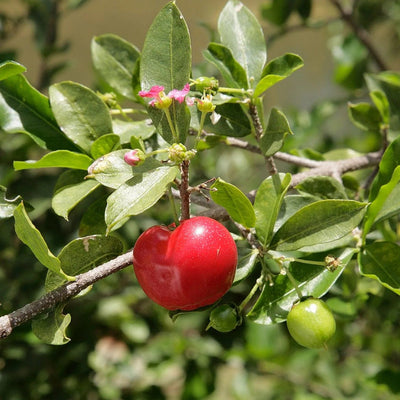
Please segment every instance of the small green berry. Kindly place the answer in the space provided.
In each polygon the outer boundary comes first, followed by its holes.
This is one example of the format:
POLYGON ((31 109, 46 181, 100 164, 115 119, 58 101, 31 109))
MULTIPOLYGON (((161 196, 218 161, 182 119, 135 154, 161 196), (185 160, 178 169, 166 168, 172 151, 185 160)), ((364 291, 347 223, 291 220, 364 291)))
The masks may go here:
POLYGON ((287 326, 290 334, 297 343, 308 348, 320 348, 325 346, 327 341, 334 335, 336 328, 336 323, 332 313, 326 304, 321 299, 309 298, 293 306, 287 317, 287 326))

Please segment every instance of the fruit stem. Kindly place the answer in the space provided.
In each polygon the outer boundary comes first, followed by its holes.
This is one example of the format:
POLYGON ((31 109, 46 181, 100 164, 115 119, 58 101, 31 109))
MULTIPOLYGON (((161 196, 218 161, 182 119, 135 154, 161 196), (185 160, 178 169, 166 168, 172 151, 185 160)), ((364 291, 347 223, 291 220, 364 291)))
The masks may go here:
POLYGON ((284 270, 286 274, 291 282, 300 300, 303 296, 303 295, 297 282, 291 273, 288 268, 284 268, 284 270))
POLYGON ((180 220, 182 221, 190 218, 190 202, 189 179, 189 170, 190 160, 185 160, 180 164, 181 180, 180 186, 181 208, 181 216, 180 220))
POLYGON ((247 304, 252 298, 260 287, 262 283, 261 284, 261 279, 257 279, 256 283, 254 285, 249 293, 246 297, 241 303, 238 307, 238 312, 241 313, 247 304))

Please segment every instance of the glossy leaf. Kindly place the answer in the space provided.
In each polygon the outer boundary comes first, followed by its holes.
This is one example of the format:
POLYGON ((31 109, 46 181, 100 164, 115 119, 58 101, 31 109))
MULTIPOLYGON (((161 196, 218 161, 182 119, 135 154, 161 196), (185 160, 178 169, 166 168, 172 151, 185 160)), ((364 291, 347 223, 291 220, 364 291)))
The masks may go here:
POLYGON ((212 185, 210 188, 210 194, 213 201, 217 204, 225 208, 232 219, 247 228, 255 227, 255 213, 252 205, 250 201, 240 189, 233 185, 224 181, 219 177, 212 185))
POLYGON ((382 241, 384 242, 376 242, 369 244, 363 248, 362 252, 359 253, 358 260, 360 266, 360 270, 363 275, 377 280, 384 286, 399 295, 400 295, 400 265, 399 261, 400 257, 400 248, 396 243, 382 241))
POLYGON ((150 119, 139 121, 133 121, 113 120, 113 129, 114 133, 118 135, 122 144, 129 144, 132 136, 138 138, 140 138, 144 140, 147 139, 153 135, 155 131, 155 128, 150 119))
POLYGON ((390 110, 393 115, 400 116, 400 74, 397 72, 385 71, 378 74, 367 74, 365 78, 369 89, 372 92, 377 91, 382 91, 386 96, 390 106, 390 110))
POLYGON ((106 200, 107 196, 101 196, 88 206, 83 215, 80 221, 79 228, 79 236, 86 236, 98 234, 106 234, 106 224, 104 218, 105 211, 106 205, 106 200))
POLYGON ((104 81, 117 93, 129 99, 135 100, 135 97, 132 85, 133 75, 136 65, 140 57, 140 52, 135 46, 118 36, 113 34, 106 34, 95 37, 92 41, 91 46, 91 51, 94 67, 104 81))
POLYGON ((248 8, 244 4, 237 0, 229 0, 219 16, 218 25, 218 30, 222 44, 230 49, 234 57, 245 70, 249 87, 255 85, 259 80, 267 58, 267 53, 265 40, 263 31, 258 21, 248 8))
POLYGON ((261 11, 263 18, 276 25, 280 26, 286 23, 295 6, 295 2, 292 0, 272 0, 267 3, 263 4, 261 11))
POLYGON ((56 184, 55 191, 52 200, 52 207, 55 213, 67 220, 70 212, 74 207, 97 188, 101 185, 97 181, 89 179, 85 179, 86 173, 78 170, 69 170, 61 174, 56 184))
POLYGON ((218 69, 225 81, 228 86, 235 88, 239 88, 248 89, 248 85, 247 76, 245 69, 236 61, 230 49, 222 44, 216 43, 210 43, 207 49, 203 53, 204 58, 211 63, 218 69))
POLYGON ((334 77, 336 82, 346 88, 352 90, 359 89, 365 84, 364 75, 367 71, 368 59, 368 51, 355 34, 351 33, 346 36, 347 37, 338 36, 331 40, 332 52, 336 65, 335 68, 334 77))
POLYGON ((112 126, 111 119, 108 108, 102 100, 90 89, 80 84, 66 81, 52 85, 49 89, 49 93, 51 106, 57 121, 61 128, 68 138, 87 153, 90 154, 91 147, 94 141, 101 136, 112 132, 112 126))
POLYGON ((153 170, 136 175, 132 178, 123 184, 113 193, 108 197, 105 215, 105 220, 108 227, 108 232, 116 229, 122 225, 131 216, 139 214, 153 206, 164 194, 168 186, 176 177, 179 171, 178 167, 165 166, 161 166, 153 170))
POLYGON ((313 196, 304 194, 300 195, 294 194, 296 195, 286 195, 282 201, 277 220, 274 227, 274 231, 277 231, 288 219, 302 208, 318 200, 318 197, 313 196))
POLYGON ((51 150, 63 149, 72 150, 77 150, 76 146, 67 138, 58 126, 50 107, 48 98, 32 87, 23 75, 15 75, 0 81, 0 125, 3 131, 10 133, 24 133, 30 136, 40 147, 51 150))
POLYGON ((283 145, 285 137, 289 134, 292 134, 289 124, 284 114, 276 108, 272 108, 271 111, 267 127, 264 133, 260 139, 260 147, 262 151, 265 156, 271 156, 281 149, 283 145))
POLYGON ((147 33, 143 48, 140 68, 141 72, 141 82, 142 90, 148 90, 155 85, 159 85, 164 86, 166 93, 173 89, 182 89, 189 81, 191 70, 191 46, 189 32, 184 18, 174 2, 169 2, 159 13, 154 20, 147 33))
POLYGON ((239 283, 243 280, 247 278, 252 272, 257 262, 258 257, 259 253, 257 249, 247 250, 243 253, 245 254, 240 253, 237 266, 234 280, 232 285, 235 285, 239 283))
POLYGON ((58 150, 47 154, 43 156, 40 160, 36 161, 32 160, 24 161, 14 161, 13 165, 15 170, 20 170, 42 168, 56 167, 76 169, 85 170, 89 167, 93 160, 88 156, 81 153, 77 153, 66 150, 58 150))
POLYGON ((22 65, 17 62, 13 61, 7 61, 0 64, 0 80, 3 80, 8 78, 14 75, 20 74, 26 71, 26 68, 22 65))
MULTIPOLYGON (((156 85, 163 86, 166 93, 174 89, 182 89, 189 81, 191 73, 191 46, 189 32, 184 18, 174 2, 169 2, 159 13, 154 20, 147 33, 144 43, 140 65, 141 88, 146 91, 156 85)), ((181 142, 185 142, 190 120, 190 113, 185 103, 180 104, 174 101, 169 110, 173 124, 181 142)), ((148 111, 156 129, 168 143, 172 143, 174 139, 164 111, 149 106, 148 111)))
POLYGON ((26 245, 27 245, 41 264, 50 270, 66 279, 71 280, 71 277, 67 276, 62 270, 60 260, 51 253, 42 235, 33 224, 27 214, 23 203, 21 203, 14 209, 15 231, 19 239, 26 245))
MULTIPOLYGON (((58 255, 63 271, 72 277, 88 271, 99 265, 112 259, 123 253, 123 244, 118 238, 111 236, 94 235, 76 239, 67 244, 58 255)), ((50 271, 48 271, 45 283, 45 287, 47 292, 51 291, 64 284, 66 280, 50 271)))
POLYGON ((56 345, 63 345, 69 342, 70 340, 66 334, 66 330, 69 325, 71 321, 71 315, 69 314, 64 315, 63 312, 64 304, 57 305, 55 309, 44 316, 40 316, 40 317, 32 321, 32 330, 35 335, 43 342, 47 344, 56 345))
MULTIPOLYGON (((238 137, 242 137, 251 134, 252 128, 248 117, 240 104, 227 103, 216 106, 215 113, 218 117, 218 121, 216 122, 212 120, 212 114, 208 114, 206 115, 203 128, 208 132, 223 136, 238 137)), ((192 127, 198 130, 201 113, 194 107, 192 107, 192 127)))
POLYGON ((377 108, 368 103, 361 103, 355 104, 349 103, 348 108, 350 118, 353 123, 359 128, 363 130, 368 131, 379 132, 381 126, 382 120, 382 116, 377 108))
POLYGON ((296 186, 296 188, 300 193, 304 193, 309 194, 317 198, 321 199, 347 199, 346 191, 343 185, 336 179, 329 176, 317 176, 315 177, 310 177, 306 179, 296 186))
POLYGON ((295 54, 288 53, 284 55, 276 58, 275 58, 269 62, 264 68, 262 73, 262 77, 260 81, 257 85, 254 92, 254 96, 257 97, 261 95, 265 91, 278 82, 284 79, 300 68, 304 65, 304 63, 301 57, 295 54))
MULTIPOLYGON (((298 295, 287 275, 279 274, 273 278, 273 285, 265 284, 257 301, 247 316, 256 323, 268 325, 285 321, 288 313, 293 305, 298 299, 298 295)), ((340 260, 340 265, 333 271, 329 271, 326 267, 300 263, 291 263, 289 270, 296 281, 303 297, 311 296, 317 298, 322 297, 334 284, 352 258, 356 250, 353 248, 346 248, 331 254, 340 260)), ((324 260, 324 254, 318 254, 311 259, 324 260)))
POLYGON ((257 237, 264 246, 269 243, 271 239, 274 226, 277 219, 284 196, 288 189, 290 184, 291 178, 290 174, 276 174, 265 179, 258 188, 254 203, 254 207, 256 218, 256 222, 255 226, 257 237))
MULTIPOLYGON (((384 205, 387 201, 390 195, 395 188, 398 184, 400 180, 400 166, 397 166, 393 172, 392 176, 389 182, 381 186, 377 195, 375 199, 369 205, 365 216, 365 220, 363 228, 363 237, 364 239, 372 227, 384 205)), ((399 201, 394 200, 396 201, 392 204, 388 204, 389 210, 393 210, 393 207, 399 208, 399 201)))
POLYGON ((107 134, 100 137, 93 142, 91 149, 91 154, 94 159, 97 159, 104 155, 105 155, 120 148, 120 139, 118 135, 114 134, 107 134))
POLYGON ((380 90, 370 91, 370 96, 381 116, 383 123, 388 124, 389 124, 390 120, 390 106, 387 97, 383 91, 380 90))
POLYGON ((363 203, 351 200, 320 200, 304 207, 293 215, 281 226, 272 239, 270 247, 280 251, 291 251, 295 250, 308 251, 323 251, 331 248, 332 243, 350 234, 360 223, 365 213, 367 203, 363 203))
POLYGON ((13 199, 7 199, 6 196, 7 189, 4 186, 0 185, 0 219, 10 218, 13 217, 14 211, 17 206, 22 202, 22 198, 21 196, 17 196, 13 199))
POLYGON ((130 179, 136 174, 141 174, 161 166, 162 164, 154 158, 150 157, 145 160, 143 164, 133 167, 128 164, 124 161, 124 155, 128 150, 125 149, 112 152, 103 156, 94 162, 89 169, 89 177, 96 179, 100 183, 105 186, 115 189, 117 188, 130 179))
POLYGON ((369 201, 372 202, 377 196, 379 192, 380 187, 388 183, 392 178, 393 173, 396 168, 400 165, 400 137, 397 137, 387 148, 384 153, 380 162, 379 167, 379 171, 373 182, 371 186, 369 197, 369 201))

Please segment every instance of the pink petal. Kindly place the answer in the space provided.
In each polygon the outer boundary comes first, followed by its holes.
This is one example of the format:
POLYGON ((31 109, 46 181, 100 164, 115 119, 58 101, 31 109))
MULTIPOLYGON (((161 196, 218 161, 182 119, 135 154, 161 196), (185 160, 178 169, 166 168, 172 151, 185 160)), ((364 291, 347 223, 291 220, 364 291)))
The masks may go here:
POLYGON ((168 94, 168 97, 172 98, 176 100, 180 103, 181 103, 185 100, 185 96, 189 93, 190 89, 190 85, 187 83, 182 90, 175 89, 171 90, 168 94))
POLYGON ((154 98, 158 97, 160 92, 161 92, 165 89, 164 88, 163 86, 154 85, 156 86, 152 86, 149 91, 139 91, 139 96, 143 97, 147 97, 154 98))

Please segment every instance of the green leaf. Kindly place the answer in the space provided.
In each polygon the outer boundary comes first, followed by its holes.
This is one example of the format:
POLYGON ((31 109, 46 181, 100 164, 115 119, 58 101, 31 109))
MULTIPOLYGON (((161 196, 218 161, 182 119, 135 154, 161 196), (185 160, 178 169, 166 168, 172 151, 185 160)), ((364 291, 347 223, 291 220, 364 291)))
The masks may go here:
POLYGON ((237 0, 229 0, 219 16, 218 25, 218 30, 222 44, 230 49, 234 57, 244 69, 247 75, 248 87, 254 87, 258 82, 261 76, 267 57, 266 45, 262 29, 257 19, 252 13, 244 4, 237 0))
POLYGON ((145 140, 152 136, 155 132, 155 128, 150 119, 139 121, 126 121, 114 119, 113 122, 113 129, 114 133, 118 135, 122 144, 129 144, 132 136, 138 138, 145 140))
POLYGON ((387 197, 375 218, 374 225, 384 220, 392 217, 400 213, 400 184, 398 183, 392 190, 387 197))
POLYGON ((390 106, 390 110, 393 115, 400 116, 400 74, 397 72, 385 71, 378 74, 366 74, 365 78, 370 92, 381 91, 385 94, 387 99, 390 106))
POLYGON ((63 312, 64 304, 57 306, 54 310, 49 313, 44 317, 43 316, 33 320, 32 323, 32 330, 35 335, 43 342, 47 344, 56 345, 63 345, 69 342, 70 338, 67 337, 66 330, 69 325, 71 321, 71 315, 69 314, 64 315, 63 312))
POLYGON ((86 236, 98 234, 106 234, 106 224, 104 218, 105 211, 106 205, 106 200, 107 196, 101 196, 92 203, 85 211, 80 221, 79 228, 79 236, 86 236))
POLYGON ((155 85, 159 85, 164 86, 166 93, 173 89, 182 89, 189 81, 191 70, 191 46, 189 32, 184 18, 174 2, 169 2, 158 14, 151 25, 146 36, 143 48, 140 68, 141 84, 143 90, 148 90, 155 85))
POLYGON ((10 218, 13 217, 14 211, 17 206, 22 202, 22 198, 21 196, 17 196, 13 199, 7 199, 6 196, 7 189, 4 186, 0 185, 0 219, 10 218))
POLYGON ((210 43, 207 49, 203 53, 204 58, 211 63, 218 69, 226 83, 229 87, 238 88, 248 89, 248 84, 246 71, 244 69, 234 58, 232 53, 230 49, 223 45, 218 43, 210 43))
POLYGON ((289 124, 284 114, 276 108, 272 108, 271 111, 267 127, 264 133, 260 139, 260 147, 264 155, 268 157, 273 155, 282 148, 285 138, 288 134, 292 134, 289 124))
POLYGON ((286 195, 283 199, 276 222, 274 227, 274 231, 276 231, 293 215, 305 206, 310 204, 320 199, 310 195, 299 195, 286 195))
POLYGON ((265 66, 263 70, 261 79, 257 85, 254 92, 254 98, 259 96, 273 85, 289 76, 304 65, 303 59, 299 55, 288 53, 284 55, 273 59, 265 66))
POLYGON ((88 156, 84 154, 80 153, 73 152, 66 150, 58 150, 47 154, 43 156, 40 160, 36 161, 32 160, 24 161, 14 161, 13 165, 15 170, 20 170, 42 168, 56 167, 76 169, 85 170, 89 167, 93 160, 88 156))
POLYGON ((224 181, 219 177, 212 185, 210 189, 210 194, 213 201, 217 204, 225 208, 232 219, 247 228, 255 227, 255 213, 252 205, 250 201, 240 189, 233 185, 224 181))
POLYGON ((288 19, 290 15, 294 9, 295 3, 293 0, 271 0, 267 3, 263 4, 261 9, 262 17, 272 23, 279 26, 284 25, 288 19))
POLYGON ((98 159, 102 156, 120 148, 120 137, 115 134, 106 134, 96 139, 92 145, 91 150, 91 154, 94 159, 98 159))
POLYGON ((52 200, 52 208, 56 214, 68 220, 69 213, 75 206, 96 189, 100 185, 97 181, 90 179, 85 180, 86 175, 83 171, 75 170, 69 170, 61 174, 56 184, 55 191, 52 200))
POLYGON ((72 279, 62 271, 60 260, 51 253, 42 235, 33 224, 29 218, 22 202, 14 209, 15 227, 15 231, 18 237, 24 244, 28 246, 40 263, 50 270, 68 280, 72 279))
MULTIPOLYGON (((94 235, 79 238, 72 241, 63 248, 58 255, 63 271, 69 275, 74 276, 84 273, 118 256, 123 253, 123 243, 117 238, 112 236, 94 235)), ((49 270, 46 277, 45 285, 46 291, 48 292, 66 283, 66 280, 49 270)))
POLYGON ((274 249, 281 251, 291 251, 295 250, 308 251, 324 251, 332 248, 336 241, 351 233, 358 225, 361 221, 364 215, 367 204, 351 200, 320 200, 304 207, 288 219, 273 236, 270 246, 274 249))
POLYGON ((26 68, 22 65, 17 62, 13 61, 7 61, 0 64, 0 80, 3 80, 8 78, 14 75, 17 75, 22 73, 26 71, 26 68))
MULTIPOLYGON (((203 128, 208 132, 223 136, 238 137, 248 136, 252 131, 252 127, 247 115, 240 104, 225 103, 217 106, 214 115, 218 115, 218 121, 216 122, 212 120, 212 114, 207 114, 205 119, 203 128)), ((192 128, 198 130, 201 116, 201 112, 197 110, 197 107, 191 107, 192 117, 192 128)))
POLYGON ((93 143, 98 137, 112 132, 112 124, 110 114, 108 109, 104 102, 90 89, 80 84, 67 81, 52 85, 49 89, 50 103, 56 119, 66 136, 87 153, 90 154, 90 150, 93 143))
MULTIPOLYGON (((255 304, 248 314, 248 318, 256 323, 268 325, 285 321, 288 313, 294 304, 298 299, 298 295, 287 275, 280 274, 273 278, 273 285, 265 284, 260 295, 255 304)), ((356 250, 353 248, 346 248, 331 254, 340 260, 340 266, 333 271, 330 271, 323 266, 319 266, 300 263, 291 263, 289 270, 295 279, 304 297, 311 296, 317 298, 322 297, 334 284, 352 258, 356 250)), ((324 259, 325 254, 316 254, 310 260, 320 261, 324 259)))
POLYGON ((348 110, 350 119, 354 124, 354 125, 363 130, 368 131, 376 132, 380 132, 381 123, 383 122, 381 114, 377 108, 368 103, 360 103, 356 104, 348 103, 348 110))
POLYGON ((136 65, 140 57, 140 53, 138 49, 130 43, 116 35, 110 34, 106 34, 95 37, 92 41, 91 46, 91 51, 94 67, 104 81, 117 93, 133 101, 136 97, 134 94, 132 85, 133 75, 136 65))
POLYGON ((252 272, 257 262, 259 253, 257 249, 251 249, 253 250, 246 249, 244 253, 245 254, 241 254, 240 253, 234 280, 232 285, 236 285, 248 277, 252 272))
POLYGON ((113 193, 108 198, 105 219, 109 232, 118 228, 131 216, 139 214, 153 206, 164 194, 168 186, 176 177, 179 171, 178 167, 165 166, 161 166, 153 170, 136 175, 132 178, 123 184, 113 193))
POLYGON ((366 246, 365 246, 358 256, 358 261, 360 266, 360 270, 363 275, 377 280, 384 286, 399 295, 400 295, 400 266, 399 262, 400 256, 400 247, 396 244, 392 242, 375 242, 366 246))
POLYGON ((30 85, 24 76, 20 75, 15 75, 0 81, 0 125, 3 131, 10 133, 24 133, 30 136, 40 147, 51 150, 63 149, 72 150, 76 150, 76 146, 68 139, 59 128, 50 107, 48 98, 40 93, 30 85))
MULTIPOLYGON (((189 32, 184 18, 174 2, 169 2, 155 18, 146 35, 140 65, 140 72, 141 86, 143 90, 149 90, 153 85, 162 85, 167 93, 173 89, 182 89, 189 81, 191 73, 191 46, 189 32)), ((175 100, 169 108, 172 122, 178 134, 180 142, 184 143, 190 123, 190 113, 184 101, 181 105, 175 100)), ((172 132, 164 111, 150 106, 148 112, 158 133, 169 143, 174 143, 172 132)))
POLYGON ((276 174, 265 179, 258 188, 254 203, 254 207, 256 218, 256 222, 255 226, 257 237, 264 246, 270 242, 275 222, 276 222, 284 196, 288 189, 290 184, 291 178, 290 174, 276 174))
POLYGON ((382 120, 384 124, 389 124, 390 120, 390 106, 387 97, 383 91, 379 90, 375 90, 370 92, 370 96, 381 116, 382 120))
POLYGON ((312 195, 320 199, 347 199, 346 191, 343 185, 336 179, 329 176, 317 176, 307 178, 298 185, 297 184, 296 188, 300 193, 304 193, 312 195))
MULTIPOLYGON (((368 207, 365 217, 363 229, 363 239, 365 240, 366 236, 372 227, 385 203, 386 203, 390 195, 400 180, 400 166, 397 166, 393 172, 393 174, 389 182, 381 186, 378 193, 376 197, 370 204, 368 207)), ((389 204, 389 208, 393 211, 393 204, 389 204)))
POLYGON ((344 37, 338 36, 331 40, 332 52, 335 62, 335 68, 334 77, 336 82, 346 88, 352 90, 359 89, 365 84, 364 75, 367 71, 368 61, 368 51, 355 34, 351 33, 344 37))
POLYGON ((392 141, 385 151, 383 155, 379 165, 379 169, 378 173, 373 182, 371 186, 369 197, 369 201, 372 202, 377 196, 379 192, 381 186, 385 185, 390 181, 395 170, 400 164, 400 137, 398 137, 392 141))

